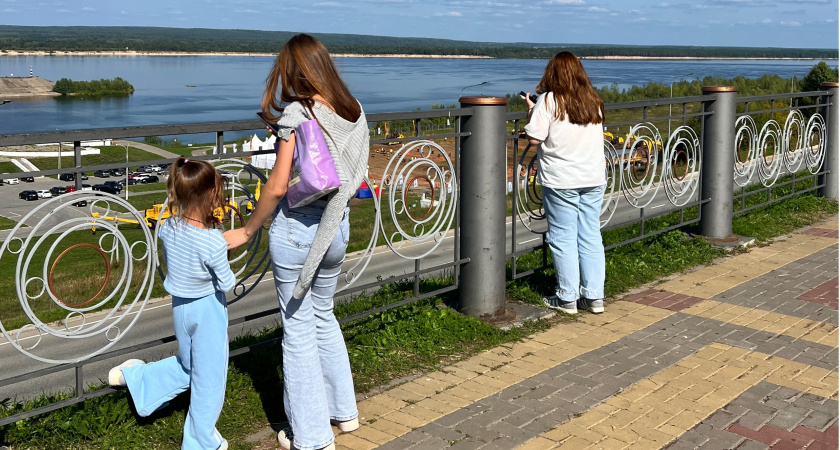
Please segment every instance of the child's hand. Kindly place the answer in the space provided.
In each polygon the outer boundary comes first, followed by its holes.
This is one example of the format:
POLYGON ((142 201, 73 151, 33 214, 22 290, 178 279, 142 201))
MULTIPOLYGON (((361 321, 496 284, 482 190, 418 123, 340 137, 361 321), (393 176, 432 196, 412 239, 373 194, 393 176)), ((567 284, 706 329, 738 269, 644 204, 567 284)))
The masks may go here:
POLYGON ((232 230, 226 231, 223 235, 228 245, 228 250, 232 250, 248 242, 250 239, 244 228, 239 228, 232 230))

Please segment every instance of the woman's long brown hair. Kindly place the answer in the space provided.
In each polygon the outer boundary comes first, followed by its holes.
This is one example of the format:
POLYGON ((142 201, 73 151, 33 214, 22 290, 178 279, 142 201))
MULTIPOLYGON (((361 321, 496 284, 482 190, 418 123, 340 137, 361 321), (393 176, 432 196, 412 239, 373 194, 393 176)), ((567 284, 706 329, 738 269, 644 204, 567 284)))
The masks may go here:
POLYGON ((355 122, 361 114, 360 106, 340 77, 326 48, 320 41, 307 34, 298 34, 289 40, 280 51, 272 69, 266 80, 266 88, 262 103, 263 116, 275 123, 279 118, 274 112, 281 112, 280 103, 299 101, 311 111, 314 104, 313 96, 319 94, 325 99, 339 116, 351 122, 355 122), (276 95, 280 84, 280 97, 276 95))
POLYGON ((557 105, 555 113, 555 119, 562 120, 567 116, 570 123, 579 125, 598 124, 603 123, 605 115, 604 103, 592 85, 582 65, 577 57, 569 52, 560 52, 551 59, 540 82, 537 86, 537 92, 547 92, 553 94, 557 105))

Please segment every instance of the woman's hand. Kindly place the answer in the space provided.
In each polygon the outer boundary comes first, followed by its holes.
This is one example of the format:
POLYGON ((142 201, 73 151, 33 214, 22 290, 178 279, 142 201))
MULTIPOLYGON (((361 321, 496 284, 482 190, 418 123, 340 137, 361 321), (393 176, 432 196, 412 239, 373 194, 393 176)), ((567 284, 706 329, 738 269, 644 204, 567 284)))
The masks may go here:
POLYGON ((249 236, 244 228, 240 228, 226 231, 223 235, 228 245, 227 249, 232 250, 246 243, 250 240, 250 236, 249 236))
POLYGON ((530 92, 527 92, 525 98, 529 111, 530 110, 534 108, 535 104, 536 103, 532 102, 530 98, 531 94, 530 92))

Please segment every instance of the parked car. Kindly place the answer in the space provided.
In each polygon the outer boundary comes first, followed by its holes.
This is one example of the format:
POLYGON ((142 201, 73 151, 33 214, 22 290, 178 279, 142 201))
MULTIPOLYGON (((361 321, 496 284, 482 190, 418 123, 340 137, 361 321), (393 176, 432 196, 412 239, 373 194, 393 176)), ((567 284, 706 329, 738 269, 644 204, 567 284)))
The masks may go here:
POLYGON ((42 189, 36 191, 38 197, 41 198, 50 198, 52 197, 52 193, 48 190, 42 189))
POLYGON ((64 181, 75 181, 75 175, 72 173, 62 173, 60 174, 59 175, 59 180, 64 181))
POLYGON ((25 177, 20 177, 20 180, 24 182, 34 182, 34 177, 30 176, 23 176, 25 177))
POLYGON ((62 186, 57 186, 52 188, 51 187, 50 191, 53 197, 57 197, 58 196, 66 193, 66 188, 62 186))
POLYGON ((82 186, 81 190, 84 191, 91 191, 93 190, 91 185, 89 184, 84 184, 80 185, 82 186))
POLYGON ((127 185, 135 185, 140 183, 134 178, 130 178, 129 177, 127 185))
POLYGON ((93 191, 98 191, 105 192, 113 194, 118 194, 122 191, 122 186, 118 183, 111 181, 101 184, 97 184, 93 186, 93 191))
POLYGON ((125 173, 122 169, 116 168, 114 169, 110 169, 109 173, 110 171, 111 176, 117 177, 121 177, 125 175, 125 173))
POLYGON ((21 199, 29 201, 36 200, 39 198, 35 190, 25 190, 20 192, 19 197, 21 199))
POLYGON ((19 179, 17 178, 8 178, 4 180, 5 184, 14 185, 20 184, 19 183, 19 179))
POLYGON ((156 175, 151 175, 145 178, 145 183, 155 183, 160 181, 160 178, 156 175))
POLYGON ((69 185, 65 187, 65 192, 67 193, 76 192, 76 187, 73 185, 69 185))
POLYGON ((80 207, 84 207, 88 204, 87 200, 83 200, 85 199, 72 203, 72 206, 80 207))
POLYGON ((110 177, 110 171, 108 170, 98 170, 94 172, 94 176, 102 178, 106 178, 110 177))
POLYGON ((83 180, 88 180, 88 176, 83 172, 81 172, 80 175, 80 179, 83 180))

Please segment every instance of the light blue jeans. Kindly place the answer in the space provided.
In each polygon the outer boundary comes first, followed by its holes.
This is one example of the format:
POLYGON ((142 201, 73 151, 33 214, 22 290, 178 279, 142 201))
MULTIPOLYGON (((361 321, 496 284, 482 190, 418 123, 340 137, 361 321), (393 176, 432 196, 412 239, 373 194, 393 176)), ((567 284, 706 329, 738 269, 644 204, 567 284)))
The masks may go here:
POLYGON ((333 313, 333 298, 349 238, 348 208, 340 226, 315 275, 311 288, 303 298, 293 298, 292 294, 324 210, 325 201, 317 201, 305 207, 290 209, 284 199, 280 204, 269 232, 269 243, 275 283, 279 299, 283 331, 282 349, 283 353, 284 405, 286 414, 292 429, 294 447, 303 450, 319 449, 328 445, 334 440, 329 419, 343 421, 356 418, 358 413, 348 355, 341 329, 333 313))
POLYGON ((572 189, 555 189, 543 187, 542 194, 548 225, 548 245, 551 250, 557 281, 556 295, 564 302, 577 301, 581 296, 590 299, 600 299, 604 297, 605 268, 605 256, 600 230, 600 215, 605 186, 572 189))
POLYGON ((223 439, 215 427, 223 406, 225 391, 228 360, 228 317, 224 293, 217 292, 206 297, 194 299, 172 296, 174 328, 179 350, 178 355, 147 364, 129 367, 122 370, 125 379, 136 409, 140 416, 146 417, 185 390, 190 388, 190 404, 185 421, 181 448, 185 450, 218 449, 223 439))

